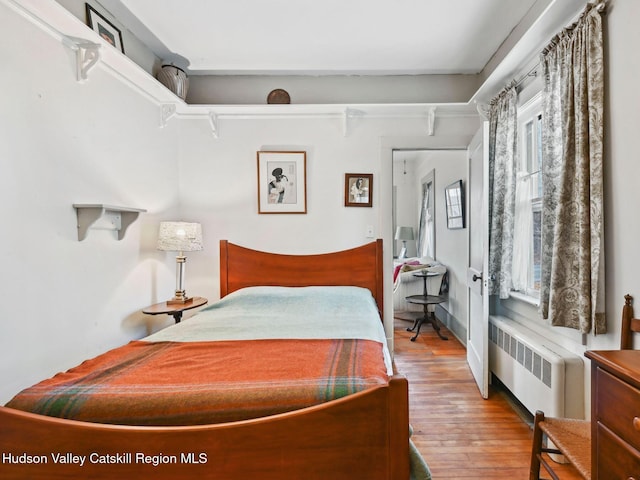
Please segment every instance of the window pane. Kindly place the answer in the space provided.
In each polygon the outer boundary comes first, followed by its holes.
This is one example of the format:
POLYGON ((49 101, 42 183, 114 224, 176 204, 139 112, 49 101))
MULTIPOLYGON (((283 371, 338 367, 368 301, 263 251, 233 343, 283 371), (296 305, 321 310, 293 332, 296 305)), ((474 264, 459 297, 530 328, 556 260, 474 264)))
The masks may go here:
POLYGON ((530 121, 525 124, 525 134, 524 132, 525 144, 524 148, 525 156, 523 168, 530 173, 532 172, 533 152, 533 144, 534 140, 533 131, 533 123, 534 122, 530 121))
MULTIPOLYGON (((542 151, 542 94, 533 97, 519 112, 518 125, 518 158, 518 172, 526 174, 518 176, 517 190, 524 188, 527 190, 520 190, 522 195, 516 201, 522 208, 516 208, 515 221, 519 226, 521 234, 518 247, 519 261, 514 260, 513 287, 530 296, 535 297, 539 296, 541 285, 541 208, 543 191, 541 169, 543 160, 542 151), (528 201, 523 199, 528 195, 528 201)), ((514 245, 514 259, 516 249, 514 245)))
POLYGON ((533 216, 532 241, 533 250, 532 261, 532 270, 531 288, 537 291, 540 291, 541 281, 541 222, 542 212, 534 207, 533 216))

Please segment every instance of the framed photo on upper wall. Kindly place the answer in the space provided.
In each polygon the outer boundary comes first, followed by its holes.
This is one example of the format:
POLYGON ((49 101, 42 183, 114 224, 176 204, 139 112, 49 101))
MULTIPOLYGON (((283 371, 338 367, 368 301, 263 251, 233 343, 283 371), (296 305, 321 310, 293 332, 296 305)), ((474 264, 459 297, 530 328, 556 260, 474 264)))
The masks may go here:
POLYGON ((447 219, 447 227, 450 229, 460 229, 465 228, 465 213, 464 208, 465 198, 462 180, 458 180, 445 188, 445 195, 447 219))
POLYGON ((345 173, 345 206, 352 207, 372 207, 372 198, 373 174, 345 173))
POLYGON ((86 5, 87 23, 99 36, 118 49, 123 53, 125 53, 123 44, 121 31, 101 14, 95 10, 92 6, 87 3, 86 5))
POLYGON ((307 214, 306 193, 306 151, 257 151, 258 182, 258 214, 282 214, 286 213, 297 214, 307 214))

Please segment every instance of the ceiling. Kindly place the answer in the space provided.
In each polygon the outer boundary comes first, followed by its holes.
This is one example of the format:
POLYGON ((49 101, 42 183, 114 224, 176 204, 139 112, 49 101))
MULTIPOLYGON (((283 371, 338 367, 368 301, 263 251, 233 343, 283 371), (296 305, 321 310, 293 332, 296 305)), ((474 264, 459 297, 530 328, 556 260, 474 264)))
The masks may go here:
POLYGON ((101 4, 162 59, 187 69, 193 74, 292 75, 396 75, 419 74, 472 74, 480 71, 537 0, 214 0, 100 0, 101 4))

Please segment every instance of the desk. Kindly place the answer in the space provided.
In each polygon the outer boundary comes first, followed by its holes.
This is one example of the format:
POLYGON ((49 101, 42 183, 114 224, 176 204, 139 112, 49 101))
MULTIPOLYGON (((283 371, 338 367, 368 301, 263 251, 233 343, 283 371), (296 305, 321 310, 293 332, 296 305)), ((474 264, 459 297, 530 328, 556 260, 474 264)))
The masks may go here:
POLYGON ((143 313, 151 315, 166 314, 172 315, 176 324, 180 322, 184 311, 199 307, 206 304, 209 301, 203 297, 192 297, 189 301, 179 304, 167 304, 167 302, 163 302, 152 305, 142 310, 143 313))
POLYGON ((440 331, 440 327, 434 312, 428 312, 428 305, 435 305, 446 301, 446 297, 441 295, 429 295, 427 288, 427 278, 433 276, 442 275, 442 273, 430 272, 426 270, 414 272, 413 276, 423 279, 423 295, 413 295, 406 297, 406 301, 413 304, 423 305, 423 315, 416 318, 412 327, 406 329, 411 332, 415 331, 415 335, 409 340, 415 341, 419 335, 422 324, 426 322, 431 324, 439 337, 443 340, 448 340, 448 337, 444 336, 440 331))

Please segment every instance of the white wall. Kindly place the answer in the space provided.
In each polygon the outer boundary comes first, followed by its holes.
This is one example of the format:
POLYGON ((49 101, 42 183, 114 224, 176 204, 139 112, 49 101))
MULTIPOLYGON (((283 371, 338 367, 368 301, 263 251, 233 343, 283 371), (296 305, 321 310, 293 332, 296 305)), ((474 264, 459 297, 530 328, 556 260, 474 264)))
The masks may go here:
POLYGON ((467 305, 466 271, 468 266, 468 229, 447 229, 445 197, 444 191, 447 186, 458 180, 463 180, 463 185, 466 191, 468 167, 466 150, 452 150, 450 151, 418 151, 416 160, 415 181, 419 183, 421 178, 429 172, 435 169, 435 177, 436 259, 448 267, 449 285, 448 301, 442 305, 466 331, 467 305))
POLYGON ((191 75, 189 93, 187 99, 188 103, 197 104, 266 104, 269 92, 277 88, 285 89, 290 95, 292 104, 417 103, 430 103, 467 102, 479 85, 479 75, 404 75, 400 76, 384 75, 365 76, 353 75, 332 75, 310 76, 303 75, 283 76, 191 75))
MULTIPOLYGON (((640 126, 640 91, 637 80, 640 76, 640 59, 637 54, 640 49, 640 31, 628 20, 632 18, 640 18, 640 2, 614 0, 609 2, 605 19, 605 82, 605 150, 604 165, 605 187, 604 193, 605 203, 606 286, 608 327, 612 334, 590 340, 590 348, 614 348, 619 344, 621 311, 626 293, 633 295, 636 301, 636 317, 640 316, 640 283, 638 276, 640 265, 640 254, 638 250, 638 239, 640 235, 640 223, 637 219, 640 205, 640 190, 637 183, 640 178, 640 167, 638 145, 638 130, 640 126)), ((640 350, 640 338, 635 337, 635 348, 640 350)))
MULTIPOLYGON (((407 250, 406 258, 415 257, 417 249, 417 241, 421 203, 421 191, 416 180, 415 168, 416 166, 413 155, 407 161, 405 152, 402 152, 402 160, 397 159, 397 152, 394 152, 393 171, 393 183, 395 190, 394 207, 396 226, 404 226, 413 228, 415 240, 406 242, 407 250)), ((398 240, 394 240, 396 251, 398 255, 402 247, 402 241, 398 240)), ((395 228, 391 232, 395 237, 395 228)))
MULTIPOLYGON (((410 136, 426 139, 423 119, 390 119, 361 118, 346 137, 342 136, 341 120, 316 118, 296 119, 274 119, 222 120, 219 139, 213 137, 206 121, 187 120, 182 122, 180 187, 181 209, 188 218, 201 221, 209 252, 203 260, 191 264, 187 288, 209 296, 217 296, 219 287, 218 270, 218 240, 224 238, 248 247, 278 252, 299 253, 325 252, 353 247, 371 240, 366 237, 367 225, 374 226, 374 236, 385 240, 385 266, 389 273, 385 317, 390 319, 392 314, 390 297, 392 260, 391 203, 392 179, 392 158, 381 153, 381 142, 384 137, 410 136), (308 211, 307 215, 270 215, 257 213, 257 177, 256 154, 257 150, 275 150, 279 149, 307 151, 307 179, 308 211), (373 208, 344 207, 344 175, 349 172, 374 174, 373 208)), ((477 126, 476 120, 461 122, 448 118, 438 123, 436 134, 431 141, 449 143, 451 139, 470 139, 477 126)), ((392 342, 392 325, 389 321, 387 334, 392 342)))
POLYGON ((174 272, 166 255, 155 250, 157 222, 178 209, 178 128, 174 126, 158 129, 159 108, 96 66, 88 83, 76 83, 73 56, 62 44, 0 4, 0 23, 8 40, 3 43, 0 108, 0 208, 2 223, 0 246, 2 317, 0 324, 0 404, 7 400, 20 389, 115 346, 139 337, 167 322, 163 318, 142 316, 140 309, 167 297, 173 290, 174 272), (114 231, 90 231, 87 240, 78 242, 74 203, 99 203, 148 209, 128 230, 123 241, 118 241, 114 231))
MULTIPOLYGON (((250 247, 293 253, 307 253, 348 248, 367 241, 366 226, 373 225, 376 237, 389 236, 391 232, 383 232, 380 220, 380 204, 387 201, 381 194, 380 187, 382 183, 391 183, 391 177, 381 175, 380 137, 385 134, 418 134, 422 128, 421 122, 412 120, 388 121, 377 119, 363 119, 347 137, 342 137, 340 119, 278 119, 274 120, 229 120, 222 125, 220 139, 213 138, 206 122, 188 121, 183 124, 182 138, 181 187, 181 208, 192 218, 200 218, 213 248, 217 248, 219 238, 227 238, 250 247), (307 215, 270 215, 257 213, 257 182, 256 151, 273 149, 302 150, 307 151, 307 179, 308 211, 307 215), (374 175, 373 208, 344 207, 344 176, 346 172, 370 173, 374 175)), ((217 278, 212 278, 209 272, 217 272, 217 264, 192 266, 192 281, 196 269, 202 276, 202 286, 217 291, 217 278)))

